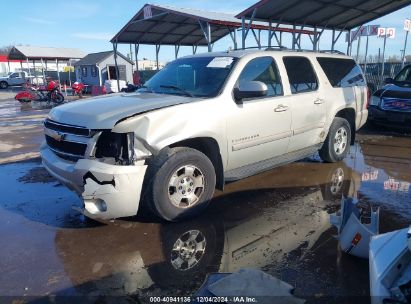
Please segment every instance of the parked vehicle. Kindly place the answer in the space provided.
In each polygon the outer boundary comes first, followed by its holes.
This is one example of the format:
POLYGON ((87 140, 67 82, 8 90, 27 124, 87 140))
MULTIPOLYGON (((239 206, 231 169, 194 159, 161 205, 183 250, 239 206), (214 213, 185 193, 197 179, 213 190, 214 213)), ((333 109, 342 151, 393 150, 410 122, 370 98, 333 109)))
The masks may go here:
POLYGON ((21 102, 42 101, 46 101, 55 103, 60 104, 64 101, 64 97, 60 90, 58 83, 55 81, 49 81, 47 86, 37 86, 27 85, 27 90, 23 91, 16 94, 15 99, 21 102))
POLYGON ((3 77, 0 77, 0 89, 6 89, 10 86, 13 86, 22 85, 28 82, 30 78, 26 72, 10 72, 7 76, 3 77))
POLYGON ((411 129, 411 65, 404 67, 394 79, 390 78, 386 79, 386 85, 381 89, 375 92, 372 97, 369 110, 369 119, 374 123, 387 126, 391 126, 411 129))
POLYGON ((84 214, 95 219, 106 219, 136 215, 140 205, 165 220, 176 221, 197 214, 207 206, 216 188, 223 189, 225 182, 241 179, 272 168, 310 156, 318 151, 325 162, 339 162, 346 156, 358 130, 367 120, 367 86, 361 70, 352 58, 339 54, 281 51, 246 51, 210 53, 182 58, 168 64, 135 93, 102 97, 69 104, 53 109, 45 123, 46 143, 41 146, 42 163, 50 173, 80 195, 84 202, 84 214))
POLYGON ((76 95, 80 97, 81 99, 82 97, 82 95, 85 88, 85 85, 83 83, 79 82, 74 82, 72 85, 73 94, 74 96, 76 95))

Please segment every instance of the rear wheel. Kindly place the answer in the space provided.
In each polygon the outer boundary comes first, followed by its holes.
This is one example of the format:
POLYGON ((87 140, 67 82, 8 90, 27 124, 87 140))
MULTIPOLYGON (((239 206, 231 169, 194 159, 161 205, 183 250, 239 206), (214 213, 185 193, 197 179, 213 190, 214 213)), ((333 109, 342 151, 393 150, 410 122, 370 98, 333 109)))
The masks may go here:
POLYGON ((207 206, 214 192, 216 180, 214 168, 211 162, 206 155, 194 149, 178 147, 180 148, 165 149, 157 156, 149 166, 149 171, 147 175, 146 184, 148 188, 145 198, 145 202, 151 211, 163 219, 170 221, 176 221, 197 214, 207 206))
POLYGON ((331 163, 336 162, 343 160, 346 156, 349 150, 351 141, 351 130, 349 122, 345 118, 336 117, 331 125, 328 135, 319 153, 320 156, 323 161, 331 163))
POLYGON ((7 89, 8 85, 8 83, 4 81, 0 82, 0 88, 3 89, 7 89))
POLYGON ((62 93, 55 91, 56 92, 52 92, 51 97, 51 101, 55 103, 59 104, 63 102, 64 102, 64 97, 62 93))

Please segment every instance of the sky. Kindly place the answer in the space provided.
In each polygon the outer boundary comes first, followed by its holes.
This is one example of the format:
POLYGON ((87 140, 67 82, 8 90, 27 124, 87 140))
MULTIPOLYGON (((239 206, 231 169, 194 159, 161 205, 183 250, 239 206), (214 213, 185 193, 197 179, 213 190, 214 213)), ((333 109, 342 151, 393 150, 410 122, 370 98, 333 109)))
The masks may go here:
MULTIPOLYGON (((43 0, 16 0, 7 2, 7 6, 3 4, 0 13, 0 26, 2 30, 0 36, 0 46, 19 44, 36 46, 69 47, 79 48, 87 53, 111 50, 112 46, 109 41, 138 11, 147 2, 138 0, 82 0, 55 1, 43 0)), ((177 1, 165 0, 156 0, 153 3, 182 7, 208 10, 236 14, 254 4, 258 0, 181 0, 177 1)), ((403 9, 372 22, 383 27, 395 27, 397 31, 396 38, 388 40, 386 55, 399 55, 404 48, 405 32, 403 28, 403 23, 406 18, 411 18, 411 6, 403 9)), ((168 46, 162 46, 160 53, 160 61, 166 62, 174 59, 174 47, 168 46)), ((383 38, 371 37, 369 43, 369 54, 378 54, 378 49, 383 47, 383 38)), ((141 45, 139 53, 139 58, 155 59, 155 47, 141 45)), ((226 51, 233 44, 229 35, 215 43, 214 51, 226 51)), ((326 31, 320 41, 320 49, 331 49, 331 32, 326 31)), ((345 36, 340 38, 336 48, 342 51, 346 51, 345 36)), ((307 36, 302 39, 303 48, 312 48, 311 40, 307 36)), ((191 54, 191 47, 181 47, 179 56, 191 54)), ((129 45, 119 45, 119 51, 125 54, 129 53, 129 45)), ((284 45, 291 47, 291 35, 284 35, 284 45)), ((256 46, 253 36, 249 35, 246 46, 256 46)), ((365 54, 365 38, 360 47, 360 56, 365 54)), ((411 55, 411 35, 406 53, 411 55)), ((206 48, 199 48, 197 52, 205 52, 206 48)), ((353 49, 353 54, 357 54, 355 42, 353 49)), ((241 39, 240 33, 236 36, 241 39)), ((263 33, 261 37, 266 39, 263 33)))

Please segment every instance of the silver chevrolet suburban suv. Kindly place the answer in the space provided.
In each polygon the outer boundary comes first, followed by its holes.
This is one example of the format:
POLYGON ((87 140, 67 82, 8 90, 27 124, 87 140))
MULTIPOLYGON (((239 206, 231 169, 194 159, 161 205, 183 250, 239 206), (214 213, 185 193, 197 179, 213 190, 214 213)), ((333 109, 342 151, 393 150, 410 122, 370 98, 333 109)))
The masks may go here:
POLYGON ((265 51, 244 50, 220 53, 209 53, 185 57, 171 62, 134 93, 110 95, 67 104, 54 108, 44 123, 46 141, 41 147, 41 155, 44 166, 50 173, 82 198, 84 205, 81 211, 88 217, 101 220, 136 215, 140 207, 166 220, 175 221, 196 214, 208 205, 216 188, 222 190, 226 182, 241 179, 269 169, 313 155, 317 152, 325 162, 340 162, 347 154, 358 129, 366 122, 369 96, 363 73, 352 58, 340 54, 321 52, 297 52, 269 49, 265 51))

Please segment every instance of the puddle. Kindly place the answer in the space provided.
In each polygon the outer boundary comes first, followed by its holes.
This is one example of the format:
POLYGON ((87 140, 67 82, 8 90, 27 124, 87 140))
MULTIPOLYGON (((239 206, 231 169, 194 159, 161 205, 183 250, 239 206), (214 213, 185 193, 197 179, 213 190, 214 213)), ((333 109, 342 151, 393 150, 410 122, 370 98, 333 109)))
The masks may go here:
POLYGON ((82 204, 78 198, 47 175, 37 162, 3 165, 0 171, 0 216, 3 220, 0 224, 0 268, 9 275, 0 277, 0 294, 7 295, 129 295, 139 298, 150 295, 191 295, 202 283, 208 272, 232 272, 244 267, 257 267, 293 285, 297 296, 307 299, 309 304, 329 299, 338 304, 339 296, 369 296, 368 261, 348 256, 340 251, 335 237, 336 231, 329 223, 329 214, 339 211, 341 194, 381 207, 381 233, 405 227, 411 223, 411 139, 366 135, 354 146, 345 162, 334 164, 319 163, 316 157, 279 168, 227 185, 225 192, 217 192, 209 208, 200 217, 180 223, 146 223, 140 219, 118 220, 105 226, 86 219, 71 209, 71 205, 82 204), (196 250, 176 250, 176 246, 188 240, 194 241, 196 250))

